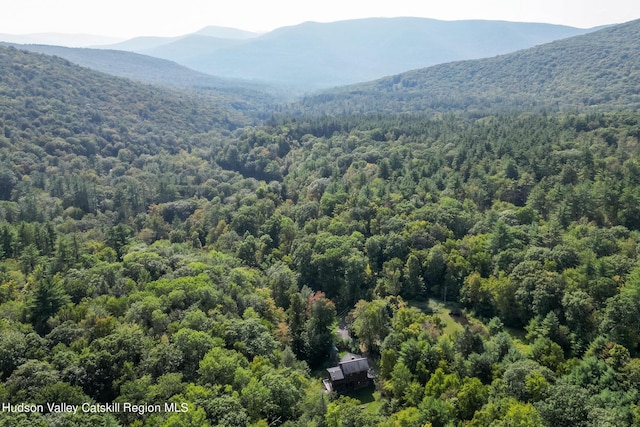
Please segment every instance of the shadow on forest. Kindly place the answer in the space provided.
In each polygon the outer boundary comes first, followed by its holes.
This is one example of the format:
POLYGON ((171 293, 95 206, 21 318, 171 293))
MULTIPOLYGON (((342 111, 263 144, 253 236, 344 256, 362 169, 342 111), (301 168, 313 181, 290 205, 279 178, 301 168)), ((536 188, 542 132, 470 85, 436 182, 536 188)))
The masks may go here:
POLYGON ((466 326, 470 324, 469 320, 464 312, 463 312, 457 308, 453 308, 448 313, 450 318, 462 326, 466 326))

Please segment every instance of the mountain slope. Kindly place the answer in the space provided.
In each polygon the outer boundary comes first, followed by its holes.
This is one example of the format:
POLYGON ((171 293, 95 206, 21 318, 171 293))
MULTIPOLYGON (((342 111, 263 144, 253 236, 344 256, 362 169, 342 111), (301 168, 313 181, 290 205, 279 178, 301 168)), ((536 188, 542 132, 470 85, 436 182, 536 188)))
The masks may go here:
POLYGON ((160 48, 165 45, 171 44, 191 36, 207 37, 221 39, 229 41, 236 41, 250 39, 260 35, 256 33, 234 28, 217 26, 207 26, 191 34, 172 37, 163 37, 143 36, 99 47, 103 48, 130 51, 141 53, 154 49, 160 48))
POLYGON ((546 24, 518 23, 498 21, 442 21, 420 18, 373 18, 327 23, 309 22, 294 26, 280 28, 262 36, 242 41, 233 40, 232 45, 225 47, 218 41, 195 47, 193 39, 187 38, 172 41, 170 46, 156 46, 152 53, 176 61, 196 70, 219 76, 258 80, 305 89, 327 87, 365 81, 404 71, 456 60, 487 57, 514 51, 550 41, 585 33, 589 30, 546 24))
POLYGON ((228 99, 211 95, 195 96, 114 77, 79 67, 59 58, 27 52, 13 48, 0 46, 0 116, 4 130, 3 144, 35 143, 46 150, 55 151, 56 145, 67 146, 72 145, 78 150, 104 150, 111 152, 126 147, 139 152, 154 152, 160 149, 174 151, 186 147, 188 139, 194 135, 215 130, 233 129, 250 121, 234 107, 228 99))
POLYGON ((94 46, 99 48, 119 50, 136 52, 140 53, 146 49, 152 49, 180 39, 185 36, 168 37, 152 36, 142 36, 112 44, 100 46, 94 46))
POLYGON ((118 50, 83 48, 71 48, 59 46, 32 44, 25 45, 12 45, 16 48, 44 54, 58 56, 79 65, 112 75, 150 83, 165 85, 190 87, 243 90, 249 89, 258 90, 267 90, 267 86, 245 81, 221 78, 195 71, 171 61, 152 56, 118 50))
POLYGON ((307 98, 293 108, 329 114, 373 112, 412 112, 487 109, 491 108, 525 110, 570 110, 596 108, 636 108, 640 106, 640 47, 636 41, 640 39, 640 19, 600 30, 596 32, 559 41, 494 58, 456 62, 408 72, 367 83, 326 91, 307 98))
POLYGON ((260 114, 265 105, 270 105, 276 102, 276 90, 265 85, 244 81, 220 78, 195 71, 174 62, 150 56, 117 50, 78 48, 69 48, 57 46, 41 45, 12 45, 16 48, 44 54, 58 56, 81 66, 112 75, 138 81, 176 88, 184 88, 210 92, 215 96, 224 97, 230 102, 234 102, 234 107, 241 110, 245 113, 260 114))
POLYGON ((174 41, 158 46, 143 49, 135 50, 136 52, 181 63, 188 63, 194 58, 209 54, 220 49, 230 48, 245 43, 245 40, 237 39, 229 39, 200 34, 191 34, 174 41))
POLYGON ((259 33, 243 30, 235 28, 218 26, 206 26, 193 34, 212 37, 230 39, 248 39, 256 37, 260 35, 259 33))

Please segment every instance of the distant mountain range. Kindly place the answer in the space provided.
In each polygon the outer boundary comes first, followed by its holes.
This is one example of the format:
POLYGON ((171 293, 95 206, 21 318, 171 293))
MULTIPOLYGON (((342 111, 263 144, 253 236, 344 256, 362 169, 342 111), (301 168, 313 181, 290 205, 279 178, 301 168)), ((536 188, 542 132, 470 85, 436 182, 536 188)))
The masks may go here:
POLYGON ((583 35, 492 58, 449 63, 407 72, 370 82, 323 91, 308 97, 291 107, 290 112, 303 111, 308 114, 346 114, 450 111, 454 110, 479 111, 499 110, 518 111, 581 111, 593 109, 607 109, 640 108, 640 19, 583 35))
MULTIPOLYGON (((194 33, 178 37, 140 37, 114 44, 93 46, 102 49, 128 51, 172 61, 199 72, 219 77, 250 81, 301 92, 367 81, 410 70, 453 61, 490 57, 589 32, 594 30, 547 24, 471 20, 467 21, 444 21, 422 18, 370 18, 329 23, 308 22, 298 25, 280 28, 265 34, 261 34, 225 27, 206 27, 194 33)), ((214 81, 201 76, 185 76, 185 70, 180 70, 180 77, 176 78, 177 67, 132 56, 119 55, 112 52, 104 55, 89 50, 73 51, 38 47, 24 47, 31 50, 58 55, 81 65, 120 76, 158 83, 168 80, 175 82, 193 81, 217 87, 225 84, 220 80, 214 81), (140 66, 145 61, 156 70, 140 66)), ((26 40, 21 43, 53 44, 26 40)))
POLYGON ((36 44, 51 45, 69 47, 98 47, 110 49, 133 51, 148 49, 169 43, 187 37, 194 35, 198 35, 228 39, 237 39, 241 40, 259 36, 261 34, 233 28, 217 26, 209 26, 203 28, 195 33, 173 37, 138 37, 128 40, 121 38, 111 37, 91 34, 73 33, 56 33, 52 32, 42 33, 20 34, 12 34, 0 33, 0 41, 8 43, 23 44, 36 44))
POLYGON ((36 33, 32 34, 25 34, 21 35, 11 34, 0 34, 0 40, 7 43, 26 44, 41 44, 56 45, 70 47, 83 47, 113 44, 122 41, 121 39, 110 37, 88 34, 45 33, 36 33))
POLYGON ((280 28, 262 35, 213 27, 206 28, 196 33, 177 38, 138 38, 107 47, 114 49, 127 50, 171 60, 198 71, 217 76, 253 80, 304 90, 323 88, 365 81, 409 70, 457 60, 489 57, 531 47, 540 44, 593 31, 558 25, 496 21, 444 21, 422 18, 372 18, 328 23, 309 22, 293 26, 280 28))
POLYGON ((207 53, 216 48, 232 46, 246 40, 260 36, 261 34, 233 28, 216 26, 208 26, 194 33, 175 37, 139 37, 108 45, 99 45, 93 47, 135 52, 178 62, 182 58, 189 58, 203 53, 207 53))
MULTIPOLYGON (((213 96, 235 110, 254 116, 267 117, 273 113, 300 114, 418 113, 452 111, 580 111, 596 109, 640 108, 640 20, 592 31, 545 25, 479 21, 448 23, 467 29, 453 41, 451 33, 448 37, 451 46, 450 53, 473 55, 471 47, 463 42, 478 28, 493 27, 496 38, 499 28, 513 35, 520 34, 519 43, 536 43, 543 37, 539 30, 546 27, 558 37, 565 32, 589 32, 584 34, 489 58, 451 62, 400 73, 365 83, 319 91, 294 102, 278 105, 269 86, 199 73, 170 61, 133 53, 104 49, 83 49, 36 45, 26 45, 19 48, 62 57, 83 66, 131 79, 168 86, 183 86, 210 91, 213 96)), ((374 37, 361 32, 359 37, 353 36, 356 27, 377 22, 383 24, 405 22, 405 39, 410 34, 419 39, 417 30, 411 33, 413 19, 381 20, 372 19, 328 24, 307 23, 299 26, 283 28, 261 36, 251 33, 231 31, 227 38, 215 37, 226 34, 224 29, 212 28, 202 29, 200 33, 162 44, 157 41, 137 40, 151 49, 167 49, 171 45, 189 42, 201 47, 197 40, 225 40, 227 47, 217 49, 228 56, 232 44, 253 52, 261 43, 265 49, 252 60, 265 76, 275 70, 274 62, 267 53, 275 46, 282 46, 281 58, 296 52, 300 55, 295 63, 288 63, 290 73, 300 73, 320 58, 325 61, 324 78, 342 69, 342 79, 353 78, 358 72, 355 58, 366 64, 374 55, 375 49, 365 50, 374 37), (336 46, 338 40, 350 40, 351 46, 359 45, 361 50, 353 50, 351 67, 340 62, 341 48, 331 52, 328 46, 336 46), (299 53, 305 45, 309 49, 306 54, 299 53), (265 61, 262 67, 258 66, 260 57, 265 61), (327 26, 333 28, 332 34, 326 31, 327 26)), ((382 73, 385 68, 400 62, 401 52, 395 52, 377 66, 371 65, 371 72, 382 73)), ((322 81, 306 82, 291 74, 292 84, 308 90, 322 81)), ((375 36, 380 51, 390 52, 387 48, 396 42, 387 32, 391 38, 386 49, 380 34, 375 36)), ((432 52, 436 44, 444 52, 443 43, 431 44, 422 39, 432 52)), ((424 24, 428 21, 437 26, 443 22, 417 19, 424 24)), ((444 36, 433 33, 431 38, 442 41, 444 36)), ((284 85, 287 80, 284 75, 275 80, 284 85)), ((419 57, 421 50, 417 47, 414 56, 419 57)))

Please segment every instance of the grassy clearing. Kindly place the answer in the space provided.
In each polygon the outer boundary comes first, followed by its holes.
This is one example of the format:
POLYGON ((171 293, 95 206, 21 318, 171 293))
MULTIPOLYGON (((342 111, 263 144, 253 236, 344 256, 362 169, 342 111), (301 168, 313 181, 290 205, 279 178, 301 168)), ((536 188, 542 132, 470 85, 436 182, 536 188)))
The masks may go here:
POLYGON ((523 354, 527 354, 530 350, 531 345, 528 342, 526 338, 526 330, 522 329, 510 327, 505 327, 505 331, 510 335, 515 345, 523 354))
MULTIPOLYGON (((420 309, 424 312, 438 317, 444 326, 443 330, 443 334, 448 335, 452 335, 463 330, 466 324, 479 324, 486 326, 482 321, 468 314, 457 316, 450 314, 460 308, 456 303, 449 302, 445 303, 436 299, 431 298, 426 301, 409 301, 410 305, 420 309)), ((511 336, 516 347, 524 354, 528 353, 530 349, 530 345, 526 338, 526 331, 522 329, 510 327, 505 327, 505 331, 511 336)))
POLYGON ((370 386, 362 389, 352 391, 344 394, 344 395, 355 399, 361 402, 363 410, 368 413, 378 413, 382 403, 379 392, 377 392, 374 386, 370 386))
POLYGON ((431 298, 426 301, 409 301, 410 305, 420 309, 424 312, 435 316, 441 321, 444 327, 442 332, 446 335, 452 335, 455 333, 463 330, 465 324, 469 322, 469 319, 465 316, 452 316, 451 312, 459 307, 454 303, 445 303, 444 302, 431 298))

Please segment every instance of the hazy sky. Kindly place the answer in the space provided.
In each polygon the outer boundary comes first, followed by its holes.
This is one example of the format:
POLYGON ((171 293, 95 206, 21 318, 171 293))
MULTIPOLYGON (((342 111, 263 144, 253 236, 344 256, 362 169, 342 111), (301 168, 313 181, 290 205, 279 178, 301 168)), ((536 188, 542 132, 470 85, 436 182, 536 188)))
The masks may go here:
POLYGON ((125 38, 143 35, 173 36, 193 32, 208 25, 226 26, 255 31, 266 31, 279 27, 309 21, 327 22, 355 18, 413 16, 448 20, 465 19, 492 19, 527 22, 545 22, 586 28, 605 24, 620 23, 640 18, 640 2, 636 0, 447 0, 372 0, 366 1, 334 0, 97 0, 3 0, 0 15, 0 33, 21 34, 44 32, 85 33, 125 38))

